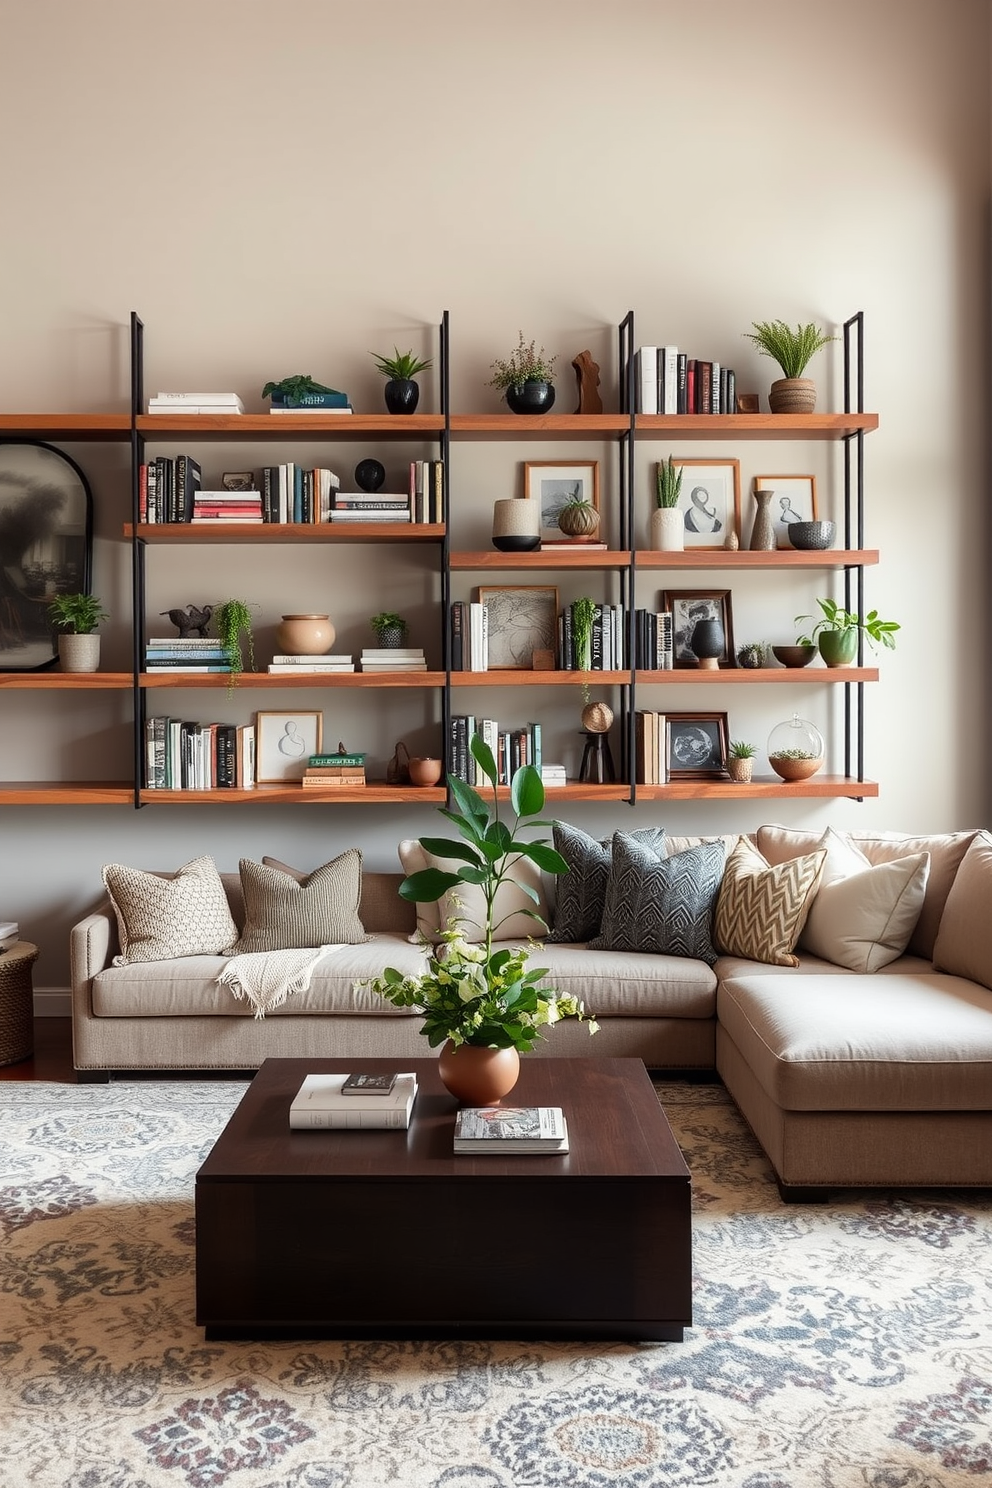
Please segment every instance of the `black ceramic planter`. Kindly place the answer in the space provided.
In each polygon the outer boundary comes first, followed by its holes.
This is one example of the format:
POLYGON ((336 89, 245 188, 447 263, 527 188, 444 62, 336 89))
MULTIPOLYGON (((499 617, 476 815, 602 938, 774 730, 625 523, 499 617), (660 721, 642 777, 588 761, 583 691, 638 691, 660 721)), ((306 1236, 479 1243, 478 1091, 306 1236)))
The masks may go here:
POLYGON ((384 390, 385 401, 388 412, 395 415, 413 414, 418 406, 420 390, 418 384, 413 379, 392 379, 386 382, 384 390))
POLYGON ((539 415, 550 411, 555 401, 555 390, 552 384, 541 381, 527 381, 521 384, 508 386, 505 391, 506 403, 513 413, 526 415, 539 415))

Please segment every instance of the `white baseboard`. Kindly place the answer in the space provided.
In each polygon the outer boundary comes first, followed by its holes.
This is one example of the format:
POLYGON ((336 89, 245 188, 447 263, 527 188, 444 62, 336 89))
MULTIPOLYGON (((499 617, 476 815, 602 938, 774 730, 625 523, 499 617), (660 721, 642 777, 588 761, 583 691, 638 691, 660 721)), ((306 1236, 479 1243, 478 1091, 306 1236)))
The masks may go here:
POLYGON ((35 1017, 69 1017, 71 1013, 71 993, 69 989, 47 988, 49 989, 35 989, 33 993, 33 1008, 35 1017))

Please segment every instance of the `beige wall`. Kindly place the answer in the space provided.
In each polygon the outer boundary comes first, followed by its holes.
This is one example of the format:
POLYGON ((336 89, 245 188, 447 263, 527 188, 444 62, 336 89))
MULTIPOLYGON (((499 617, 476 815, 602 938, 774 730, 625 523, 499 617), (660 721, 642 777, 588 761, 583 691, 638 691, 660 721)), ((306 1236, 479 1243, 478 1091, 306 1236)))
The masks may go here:
MULTIPOLYGON (((126 320, 134 307, 147 325, 147 387, 236 387, 254 408, 264 380, 301 370, 349 389, 359 408, 382 406, 369 349, 430 349, 440 312, 451 311, 455 409, 496 409, 487 366, 526 330, 567 362, 586 345, 613 377, 615 323, 633 307, 639 342, 671 341, 737 367, 739 386, 765 390, 773 370, 741 337, 753 319, 840 321, 862 308, 867 324, 866 402, 882 423, 867 443, 868 539, 884 560, 868 577, 868 602, 904 627, 868 699, 867 770, 882 783, 879 801, 651 807, 636 813, 683 830, 754 826, 766 819, 936 830, 987 822, 987 529, 989 34, 985 0, 836 0, 831 6, 788 3, 481 3, 361 4, 106 0, 1 0, 0 407, 7 411, 124 408, 127 390, 126 320)), ((354 842, 375 866, 392 865, 396 836, 429 828, 428 812, 346 808, 309 811, 205 808, 1 810, 0 910, 44 946, 37 985, 65 983, 65 929, 94 895, 104 860, 168 866, 207 850, 226 868, 267 851, 309 867, 354 842)), ((363 620, 384 601, 429 614, 433 585, 400 557, 385 575, 371 560, 330 575, 307 555, 280 551, 280 568, 233 548, 218 562, 154 563, 150 609, 236 591, 258 599, 263 640, 282 609, 323 599, 350 647, 364 645, 363 620)), ((127 708, 11 693, 0 698, 5 774, 127 763, 127 708)), ((117 536, 126 510, 124 451, 76 448, 97 496, 96 586, 118 618, 106 644, 109 663, 125 664, 128 557, 117 536)), ((456 543, 485 540, 492 499, 515 488, 521 461, 556 451, 475 446, 455 450, 456 543)), ((734 582, 736 637, 787 640, 816 592, 804 585, 734 582)), ((833 511, 838 452, 816 447, 680 444, 675 453, 739 455, 745 487, 758 471, 816 471, 826 512, 833 511)), ((399 738, 431 740, 433 717, 388 703, 381 714, 328 714, 329 733, 351 733, 381 761, 399 738)), ((787 710, 777 689, 734 689, 725 696, 733 733, 762 742, 787 710)), ((814 364, 823 407, 839 406, 839 356, 828 350, 814 364)), ((634 822, 634 813, 602 807, 569 810, 570 819, 597 831, 634 822)), ((836 738, 836 713, 819 689, 800 690, 795 704, 836 738)), ((573 700, 548 705, 548 720, 562 754, 575 745, 573 700)), ((638 508, 646 525, 650 463, 669 449, 638 448, 638 508)), ((229 448, 206 452, 217 470, 254 463, 229 448)), ((610 500, 610 450, 603 449, 604 494, 610 500)))

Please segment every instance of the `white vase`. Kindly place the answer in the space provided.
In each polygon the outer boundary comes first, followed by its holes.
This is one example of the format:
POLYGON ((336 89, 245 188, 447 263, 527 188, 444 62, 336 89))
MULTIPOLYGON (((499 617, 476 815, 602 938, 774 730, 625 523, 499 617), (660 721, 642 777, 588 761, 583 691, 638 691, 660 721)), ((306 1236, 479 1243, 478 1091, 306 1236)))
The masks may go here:
POLYGON ((94 672, 98 670, 100 657, 100 634, 89 634, 61 634, 58 638, 58 648, 61 667, 64 672, 94 672))
POLYGON ((684 519, 680 508, 655 507, 651 515, 651 550, 656 551, 682 551, 685 545, 684 538, 684 519))

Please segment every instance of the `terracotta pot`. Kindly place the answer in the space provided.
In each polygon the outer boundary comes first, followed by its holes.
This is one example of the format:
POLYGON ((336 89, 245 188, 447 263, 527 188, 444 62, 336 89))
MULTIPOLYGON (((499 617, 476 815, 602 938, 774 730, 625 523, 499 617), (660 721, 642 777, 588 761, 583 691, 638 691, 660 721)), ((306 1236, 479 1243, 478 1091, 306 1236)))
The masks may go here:
POLYGON ((417 787, 427 787, 435 785, 440 780, 442 772, 442 763, 440 759, 429 757, 410 757, 408 767, 409 777, 412 784, 417 787))
POLYGON ((503 1097, 513 1089, 519 1076, 519 1056, 515 1048, 495 1049, 464 1044, 456 1046, 449 1040, 442 1048, 438 1061, 438 1071, 442 1082, 450 1093, 463 1104, 471 1106, 497 1106, 503 1097))
POLYGON ((329 652, 334 642, 336 631, 326 614, 285 614, 275 632, 275 642, 277 653, 292 655, 321 655, 329 652))
POLYGON ((769 392, 769 407, 772 413, 793 414, 810 414, 815 410, 816 400, 816 387, 813 379, 801 378, 784 378, 772 382, 769 392))

